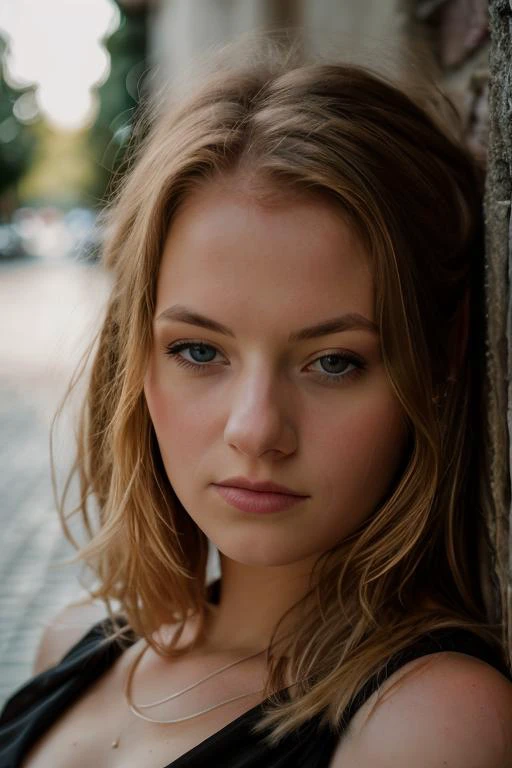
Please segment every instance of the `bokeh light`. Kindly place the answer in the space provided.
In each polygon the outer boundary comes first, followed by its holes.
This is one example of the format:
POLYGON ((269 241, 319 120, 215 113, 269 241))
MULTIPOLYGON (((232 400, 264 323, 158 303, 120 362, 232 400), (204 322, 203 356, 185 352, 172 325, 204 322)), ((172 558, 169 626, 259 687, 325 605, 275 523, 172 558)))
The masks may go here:
MULTIPOLYGON (((0 27, 9 39, 9 52, 6 58, 7 75, 16 86, 35 84, 37 105, 44 116, 58 128, 73 130, 89 125, 95 117, 96 105, 90 89, 107 79, 110 69, 109 57, 101 41, 116 29, 120 20, 119 8, 110 0, 11 0, 4 0, 0 5, 0 27)), ((30 120, 31 109, 28 103, 19 105, 20 118, 30 120)))

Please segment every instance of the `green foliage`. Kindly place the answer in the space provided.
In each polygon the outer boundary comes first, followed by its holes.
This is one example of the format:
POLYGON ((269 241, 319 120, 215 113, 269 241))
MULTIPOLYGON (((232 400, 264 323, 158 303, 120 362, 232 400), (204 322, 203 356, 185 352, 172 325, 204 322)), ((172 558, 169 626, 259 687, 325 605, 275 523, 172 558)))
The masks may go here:
POLYGON ((87 128, 76 131, 60 130, 42 120, 35 128, 37 139, 37 148, 30 168, 19 184, 20 203, 27 205, 53 205, 65 209, 77 205, 89 205, 89 190, 93 180, 93 170, 87 146, 87 128))
POLYGON ((122 173, 127 149, 132 139, 135 115, 140 101, 147 64, 147 11, 143 9, 129 14, 121 9, 121 21, 119 26, 106 42, 105 46, 111 58, 111 69, 109 77, 97 90, 99 101, 99 111, 95 122, 91 129, 89 145, 95 167, 94 180, 91 190, 93 202, 100 206, 107 198, 112 179, 122 173))
POLYGON ((33 124, 28 124, 20 118, 26 117, 33 121, 36 115, 35 98, 35 87, 15 88, 9 83, 5 75, 5 57, 7 49, 6 40, 0 36, 0 197, 12 190, 30 166, 37 143, 36 131, 33 124))

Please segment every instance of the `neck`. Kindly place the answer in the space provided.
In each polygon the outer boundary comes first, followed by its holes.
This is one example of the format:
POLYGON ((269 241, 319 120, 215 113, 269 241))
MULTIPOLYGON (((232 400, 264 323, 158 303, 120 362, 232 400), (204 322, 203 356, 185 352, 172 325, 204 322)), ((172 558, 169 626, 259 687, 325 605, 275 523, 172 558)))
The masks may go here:
MULTIPOLYGON (((290 565, 266 567, 241 564, 221 555, 221 583, 219 604, 212 609, 208 625, 208 644, 213 648, 235 649, 248 653, 266 648, 270 642, 275 627, 287 611, 308 592, 311 571, 313 560, 290 565)), ((281 637, 292 625, 286 616, 276 637, 281 637)))

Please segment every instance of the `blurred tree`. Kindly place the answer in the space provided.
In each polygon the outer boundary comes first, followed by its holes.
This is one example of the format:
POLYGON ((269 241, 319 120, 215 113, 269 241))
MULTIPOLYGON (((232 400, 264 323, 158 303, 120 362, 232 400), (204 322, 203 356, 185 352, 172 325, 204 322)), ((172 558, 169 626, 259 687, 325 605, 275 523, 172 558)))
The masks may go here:
POLYGON ((17 88, 10 84, 6 72, 5 59, 8 48, 7 40, 0 35, 0 217, 7 217, 16 203, 16 185, 30 165, 37 142, 37 136, 34 124, 38 122, 38 111, 35 98, 35 86, 17 88))
POLYGON ((95 167, 94 182, 91 186, 92 205, 101 205, 107 199, 112 179, 122 174, 127 147, 133 140, 134 119, 143 90, 144 79, 147 68, 147 9, 142 5, 130 9, 120 8, 120 25, 104 44, 111 58, 111 69, 109 77, 96 91, 99 101, 99 112, 90 132, 89 147, 93 154, 93 160, 95 167))
POLYGON ((76 205, 84 205, 88 203, 89 189, 93 181, 94 173, 88 154, 88 146, 87 127, 77 131, 60 130, 44 121, 40 121, 34 128, 37 136, 37 148, 30 168, 19 183, 19 195, 21 203, 27 205, 52 205, 66 209, 76 205))

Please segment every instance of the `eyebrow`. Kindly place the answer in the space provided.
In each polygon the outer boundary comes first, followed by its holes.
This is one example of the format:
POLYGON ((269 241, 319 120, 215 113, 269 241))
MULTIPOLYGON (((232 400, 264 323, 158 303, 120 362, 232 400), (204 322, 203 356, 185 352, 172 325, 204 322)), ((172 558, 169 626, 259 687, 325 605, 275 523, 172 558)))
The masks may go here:
MULTIPOLYGON (((378 326, 371 320, 357 313, 349 313, 322 321, 314 325, 292 332, 289 336, 288 343, 294 343, 344 331, 353 330, 364 330, 379 335, 378 326)), ((201 327, 225 335, 235 338, 234 332, 223 324, 182 305, 177 304, 170 307, 157 316, 156 321, 177 321, 201 327)))

